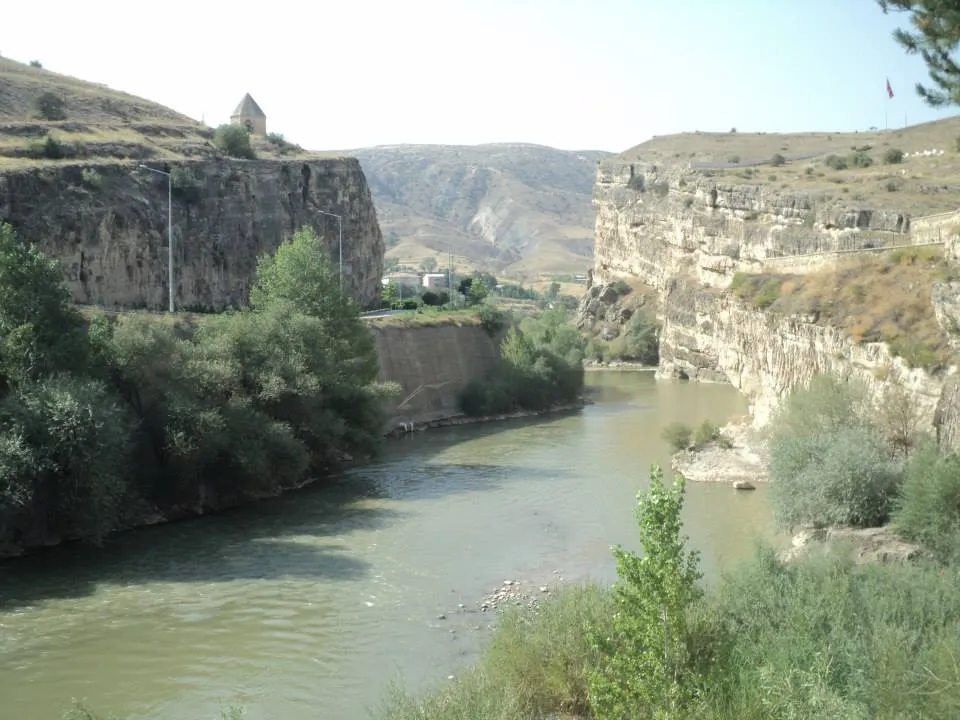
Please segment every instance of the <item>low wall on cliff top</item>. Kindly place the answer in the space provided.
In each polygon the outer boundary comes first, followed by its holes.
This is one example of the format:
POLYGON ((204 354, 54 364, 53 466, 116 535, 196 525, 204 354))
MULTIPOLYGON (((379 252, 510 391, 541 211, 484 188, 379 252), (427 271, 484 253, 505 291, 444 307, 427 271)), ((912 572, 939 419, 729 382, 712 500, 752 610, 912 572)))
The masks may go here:
POLYGON ((396 382, 402 389, 389 410, 390 427, 403 423, 418 423, 434 421, 459 415, 458 394, 470 380, 484 378, 498 366, 500 359, 498 339, 490 336, 481 325, 464 322, 460 325, 450 322, 445 324, 410 326, 370 324, 380 359, 380 380, 396 382))

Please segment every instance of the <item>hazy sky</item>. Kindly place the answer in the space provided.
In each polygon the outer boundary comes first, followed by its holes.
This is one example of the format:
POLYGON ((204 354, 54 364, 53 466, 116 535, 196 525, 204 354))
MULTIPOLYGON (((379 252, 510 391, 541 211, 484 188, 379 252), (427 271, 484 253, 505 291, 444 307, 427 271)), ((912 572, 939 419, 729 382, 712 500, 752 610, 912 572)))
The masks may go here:
POLYGON ((148 6, 126 0, 54 0, 41 5, 5 2, 0 21, 0 54, 22 61, 39 60, 49 69, 100 82, 152 99, 212 125, 223 122, 248 90, 268 115, 268 128, 310 149, 341 149, 380 144, 431 143, 533 142, 568 149, 624 150, 655 135, 691 130, 750 131, 851 130, 883 125, 886 106, 891 127, 934 119, 949 114, 924 108, 912 86, 927 77, 921 59, 906 56, 889 35, 905 16, 884 16, 873 0, 407 0, 216 2, 165 0, 148 6), (888 102, 883 86, 888 76, 897 97, 888 102))

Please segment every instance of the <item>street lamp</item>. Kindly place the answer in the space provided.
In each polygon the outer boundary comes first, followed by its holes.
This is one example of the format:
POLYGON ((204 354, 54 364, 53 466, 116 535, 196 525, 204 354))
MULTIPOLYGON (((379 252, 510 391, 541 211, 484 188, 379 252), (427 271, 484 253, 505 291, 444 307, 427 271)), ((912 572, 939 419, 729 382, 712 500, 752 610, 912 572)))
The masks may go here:
POLYGON ((338 221, 338 228, 339 264, 339 285, 340 293, 342 296, 343 290, 343 268, 342 245, 342 216, 337 214, 321 210, 317 210, 318 213, 324 215, 336 218, 338 221))
POLYGON ((169 312, 174 313, 174 300, 173 237, 172 212, 172 178, 171 173, 150 167, 141 163, 138 167, 167 177, 168 184, 168 278, 169 312))

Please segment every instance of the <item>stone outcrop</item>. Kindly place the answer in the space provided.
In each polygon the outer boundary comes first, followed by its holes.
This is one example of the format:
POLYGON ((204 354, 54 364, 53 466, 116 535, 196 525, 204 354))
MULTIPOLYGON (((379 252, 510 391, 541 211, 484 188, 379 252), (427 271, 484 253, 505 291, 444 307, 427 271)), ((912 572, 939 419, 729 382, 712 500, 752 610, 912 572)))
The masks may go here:
MULTIPOLYGON (((273 250, 299 227, 310 226, 323 235, 333 263, 339 262, 338 220, 319 211, 342 216, 343 288, 365 306, 379 299, 384 247, 369 189, 359 163, 353 158, 306 159, 298 161, 207 159, 152 166, 173 172, 174 281, 176 306, 181 309, 214 310, 245 304, 259 254, 273 250)), ((0 174, 0 219, 12 224, 24 240, 32 242, 63 263, 74 302, 118 309, 167 307, 167 179, 128 162, 90 164, 44 165, 0 174)))
MULTIPOLYGON (((732 383, 749 397, 755 425, 762 426, 785 395, 820 371, 861 379, 877 396, 897 383, 909 389, 925 426, 930 427, 939 402, 938 417, 951 418, 960 429, 960 389, 954 407, 940 400, 945 378, 909 368, 882 343, 856 344, 839 329, 819 323, 815 317, 777 315, 753 308, 736 299, 728 289, 736 272, 769 271, 778 258, 804 252, 810 259, 800 273, 817 269, 816 253, 886 244, 910 244, 910 218, 900 213, 819 205, 805 196, 791 195, 763 185, 723 185, 690 169, 608 160, 599 166, 594 201, 597 212, 595 262, 591 285, 580 307, 581 320, 617 319, 621 300, 611 289, 618 279, 638 280, 656 290, 660 333, 660 376, 732 383)), ((960 288, 947 283, 935 286, 933 301, 941 324, 958 328, 960 288)), ((945 431, 960 436, 960 430, 945 431)))

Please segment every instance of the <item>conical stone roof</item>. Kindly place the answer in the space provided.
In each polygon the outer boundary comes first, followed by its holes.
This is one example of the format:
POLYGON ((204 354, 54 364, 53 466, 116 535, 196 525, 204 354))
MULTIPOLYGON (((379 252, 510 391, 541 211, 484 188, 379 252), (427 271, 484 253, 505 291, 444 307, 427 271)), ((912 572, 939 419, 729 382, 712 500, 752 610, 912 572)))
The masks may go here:
POLYGON ((265 114, 249 93, 247 92, 234 111, 232 116, 255 117, 261 117, 266 118, 265 114))

